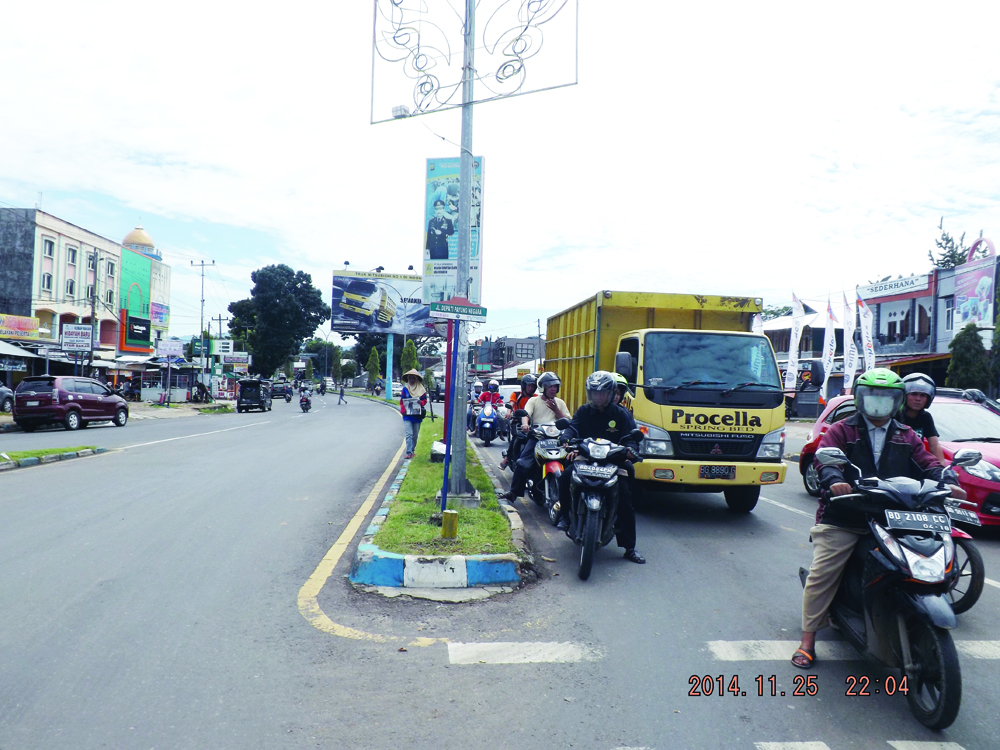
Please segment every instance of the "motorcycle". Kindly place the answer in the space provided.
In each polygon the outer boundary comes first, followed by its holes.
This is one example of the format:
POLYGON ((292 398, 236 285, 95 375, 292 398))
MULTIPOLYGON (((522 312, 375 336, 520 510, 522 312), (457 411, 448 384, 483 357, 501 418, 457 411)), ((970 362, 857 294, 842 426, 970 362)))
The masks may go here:
POLYGON ((300 397, 300 407, 304 413, 308 412, 311 407, 311 403, 310 392, 307 390, 302 390, 300 397))
POLYGON ((286 403, 290 403, 292 399, 292 394, 290 389, 286 389, 284 398, 285 398, 286 403))
POLYGON ((537 468, 527 482, 527 491, 529 496, 539 507, 544 507, 551 523, 557 525, 560 507, 558 482, 564 470, 567 453, 566 447, 557 440, 561 431, 555 423, 544 423, 532 426, 530 436, 537 441, 534 450, 534 457, 537 468))
MULTIPOLYGON (((955 546, 947 507, 968 501, 944 502, 951 490, 945 483, 901 477, 891 479, 861 478, 854 483, 856 492, 830 498, 834 502, 864 513, 870 533, 858 542, 847 565, 830 609, 830 616, 853 647, 864 656, 902 672, 901 678, 886 677, 885 694, 904 693, 912 713, 923 725, 936 730, 951 726, 959 712, 962 688, 958 655, 950 633, 957 621, 948 596, 960 572, 955 564, 955 546)), ((820 465, 855 468, 839 448, 821 448, 816 455, 820 465)), ((979 451, 961 450, 955 456, 950 467, 974 465, 982 459, 979 451)), ((804 587, 808 571, 800 567, 800 579, 804 587)))
MULTIPOLYGON (((597 548, 609 544, 614 537, 619 493, 619 479, 629 476, 625 466, 628 446, 617 444, 602 438, 585 438, 571 442, 572 449, 578 453, 578 458, 570 465, 570 526, 566 533, 581 549, 578 577, 582 580, 587 580, 592 570, 593 559, 597 548)), ((628 435, 638 444, 645 437, 638 428, 628 435)), ((561 430, 569 426, 569 420, 561 419, 554 424, 561 430)), ((633 461, 642 460, 637 455, 633 461)))
POLYGON ((496 407, 490 403, 485 403, 483 406, 476 419, 476 434, 482 440, 485 447, 488 447, 492 441, 496 439, 497 435, 497 418, 496 407))
POLYGON ((511 422, 513 410, 508 402, 500 404, 497 408, 497 412, 498 420, 497 424, 498 430, 498 437, 510 443, 512 438, 511 435, 511 422))
MULTIPOLYGON (((980 598, 985 582, 985 567, 982 557, 971 536, 966 532, 952 525, 951 535, 955 545, 955 562, 951 580, 951 587, 947 594, 948 599, 955 614, 961 614, 968 611, 980 598)), ((945 500, 945 509, 951 520, 981 527, 981 523, 976 512, 956 507, 961 502, 950 498, 945 500)))
POLYGON ((527 414, 524 410, 515 410, 512 415, 510 422, 510 433, 507 450, 501 452, 505 461, 502 468, 513 471, 514 465, 521 453, 528 436, 529 427, 527 431, 521 426, 521 418, 527 414))

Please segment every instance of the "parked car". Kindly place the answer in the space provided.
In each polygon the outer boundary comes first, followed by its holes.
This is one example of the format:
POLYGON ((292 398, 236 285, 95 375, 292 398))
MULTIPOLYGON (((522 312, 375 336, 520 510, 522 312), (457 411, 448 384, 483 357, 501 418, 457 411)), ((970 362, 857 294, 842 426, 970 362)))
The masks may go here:
POLYGON ((129 410, 126 400, 100 382, 89 378, 45 375, 27 377, 20 382, 15 393, 13 412, 14 421, 25 432, 34 431, 37 427, 48 424, 63 424, 67 430, 75 430, 95 422, 111 421, 117 426, 125 426, 128 420, 129 410))
POLYGON ((263 411, 270 411, 272 407, 271 382, 255 378, 245 378, 238 381, 237 404, 236 409, 238 413, 255 409, 263 411))
POLYGON ((9 388, 1 384, 0 385, 0 410, 4 413, 9 413, 13 410, 14 396, 14 392, 9 388))
POLYGON ((392 390, 392 396, 395 398, 399 398, 402 394, 403 384, 399 382, 393 382, 391 386, 392 390))
MULTIPOLYGON (((967 396, 940 395, 946 389, 940 389, 929 409, 939 433, 939 441, 947 461, 951 461, 955 453, 964 448, 970 448, 982 452, 983 458, 978 464, 964 468, 956 467, 960 485, 967 493, 983 525, 1000 525, 1000 415, 987 405, 976 401, 967 396)), ((856 412, 852 395, 831 398, 826 408, 817 420, 800 456, 799 466, 805 488, 811 495, 819 497, 820 491, 813 463, 813 457, 823 434, 830 425, 856 412)))

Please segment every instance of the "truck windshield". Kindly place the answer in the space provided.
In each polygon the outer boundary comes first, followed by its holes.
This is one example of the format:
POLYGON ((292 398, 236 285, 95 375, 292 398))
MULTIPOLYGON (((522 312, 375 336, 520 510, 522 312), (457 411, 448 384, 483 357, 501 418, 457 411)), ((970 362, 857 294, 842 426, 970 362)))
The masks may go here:
POLYGON ((348 286, 346 291, 348 293, 360 296, 369 296, 376 291, 376 285, 370 282, 364 281, 352 281, 348 286))
MULTIPOLYGON (((647 386, 672 386, 690 383, 692 388, 709 388, 716 390, 743 384, 758 384, 765 389, 780 388, 779 372, 769 343, 765 338, 740 335, 712 334, 697 334, 687 331, 675 333, 669 332, 647 334, 645 341, 643 384, 647 386)), ((755 390, 755 385, 747 385, 746 390, 755 390)))

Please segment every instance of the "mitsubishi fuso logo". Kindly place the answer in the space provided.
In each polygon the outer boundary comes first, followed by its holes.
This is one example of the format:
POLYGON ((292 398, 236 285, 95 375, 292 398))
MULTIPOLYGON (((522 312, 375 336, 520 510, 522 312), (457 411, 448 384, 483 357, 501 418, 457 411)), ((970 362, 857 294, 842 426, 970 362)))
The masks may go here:
POLYGON ((717 444, 712 448, 711 453, 713 455, 718 455, 722 454, 722 450, 718 444, 717 444))

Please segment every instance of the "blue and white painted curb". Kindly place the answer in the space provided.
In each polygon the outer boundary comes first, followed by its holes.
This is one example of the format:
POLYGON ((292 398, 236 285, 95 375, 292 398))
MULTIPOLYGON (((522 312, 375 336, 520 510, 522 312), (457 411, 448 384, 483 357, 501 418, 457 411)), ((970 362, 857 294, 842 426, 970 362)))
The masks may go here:
MULTIPOLYGON (((373 538, 388 515, 411 462, 405 459, 371 524, 367 528, 356 552, 349 579, 354 584, 361 585, 421 589, 452 589, 500 586, 519 586, 521 582, 521 558, 516 554, 431 556, 404 555, 383 551, 373 542, 373 538)), ((510 523, 515 546, 526 553, 523 524, 516 510, 502 503, 500 507, 510 523)))
POLYGON ((50 454, 39 457, 32 457, 15 460, 4 460, 2 455, 0 455, 0 471, 5 471, 14 469, 47 464, 55 462, 93 455, 107 452, 107 448, 98 447, 93 449, 85 449, 73 452, 67 452, 59 454, 50 454))

